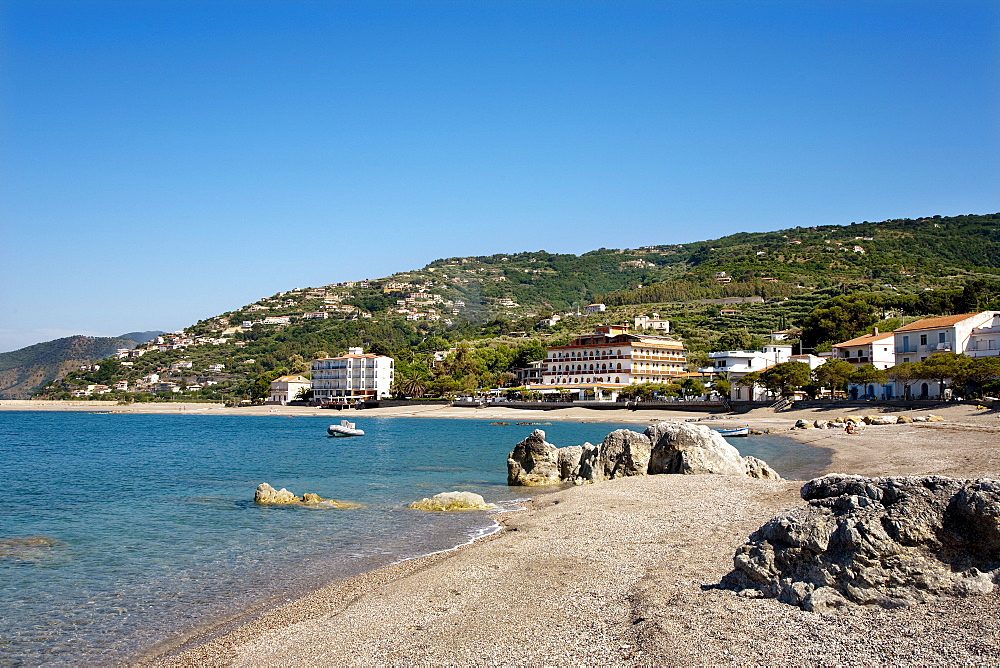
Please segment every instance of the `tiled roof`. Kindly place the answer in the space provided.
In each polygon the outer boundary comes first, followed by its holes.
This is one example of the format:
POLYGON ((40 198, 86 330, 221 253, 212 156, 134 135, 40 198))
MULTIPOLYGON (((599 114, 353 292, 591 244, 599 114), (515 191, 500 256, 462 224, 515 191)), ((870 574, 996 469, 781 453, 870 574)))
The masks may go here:
POLYGON ((834 347, 838 347, 859 346, 866 345, 885 340, 892 340, 895 334, 891 331, 886 333, 864 335, 838 344, 834 344, 834 347))
POLYGON ((952 326, 966 319, 979 315, 981 313, 969 313, 947 316, 933 317, 920 320, 895 330, 897 332, 920 330, 952 326))

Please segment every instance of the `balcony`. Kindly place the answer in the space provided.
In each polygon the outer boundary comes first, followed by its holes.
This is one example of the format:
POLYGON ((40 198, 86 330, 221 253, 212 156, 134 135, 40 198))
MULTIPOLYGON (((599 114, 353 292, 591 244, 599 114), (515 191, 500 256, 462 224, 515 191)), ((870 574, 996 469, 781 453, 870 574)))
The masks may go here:
POLYGON ((910 344, 906 346, 895 346, 895 353, 898 354, 917 353, 917 348, 915 344, 910 344))

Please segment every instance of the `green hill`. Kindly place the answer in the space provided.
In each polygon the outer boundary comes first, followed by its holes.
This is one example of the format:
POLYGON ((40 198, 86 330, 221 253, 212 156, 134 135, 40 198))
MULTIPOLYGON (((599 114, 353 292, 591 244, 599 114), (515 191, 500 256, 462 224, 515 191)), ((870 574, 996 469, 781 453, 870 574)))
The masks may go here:
MULTIPOLYGON (((296 369, 319 352, 337 354, 357 345, 396 357, 398 377, 431 382, 442 375, 430 369, 430 353, 466 342, 481 351, 472 366, 480 384, 495 380, 544 346, 562 342, 596 324, 656 313, 672 322, 673 330, 693 352, 712 349, 726 330, 744 330, 760 337, 774 330, 805 327, 809 345, 820 345, 854 326, 866 327, 870 320, 897 319, 974 304, 984 307, 995 295, 1000 262, 1000 213, 866 222, 841 226, 803 226, 773 232, 740 233, 709 241, 651 246, 638 249, 599 249, 578 256, 541 251, 438 259, 420 268, 386 277, 281 292, 196 324, 184 330, 191 343, 174 350, 151 351, 115 376, 132 382, 153 371, 182 383, 212 382, 197 393, 206 398, 245 396, 261 388, 268 375, 296 369), (814 313, 838 313, 834 300, 864 296, 865 321, 839 323, 809 316, 814 313), (608 312, 580 316, 584 306, 595 301, 607 304, 608 312), (556 312, 562 319, 553 326, 541 324, 542 319, 556 312), (178 359, 191 362, 190 369, 168 370, 178 359), (962 293, 966 285, 982 286, 979 296, 962 293), (722 298, 743 303, 720 305, 722 298)), ((72 372, 65 383, 46 391, 53 396, 95 378, 72 372)))
POLYGON ((135 348, 137 342, 132 339, 100 337, 73 336, 36 344, 17 350, 0 354, 0 399, 27 399, 36 389, 49 382, 60 378, 83 365, 88 365, 113 355, 118 348, 135 348))

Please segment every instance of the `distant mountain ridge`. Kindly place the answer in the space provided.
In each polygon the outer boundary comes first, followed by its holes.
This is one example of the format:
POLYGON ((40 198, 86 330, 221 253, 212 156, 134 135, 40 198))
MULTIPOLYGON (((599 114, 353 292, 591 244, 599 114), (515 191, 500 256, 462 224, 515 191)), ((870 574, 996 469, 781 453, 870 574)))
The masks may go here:
POLYGON ((150 330, 152 331, 133 332, 125 333, 115 338, 128 339, 140 343, 146 343, 168 332, 157 330, 150 330))
POLYGON ((115 354, 116 350, 123 348, 134 349, 140 342, 135 339, 118 337, 90 337, 77 335, 40 343, 13 351, 0 354, 0 399, 28 399, 33 392, 46 383, 60 378, 82 365, 90 364, 115 354))

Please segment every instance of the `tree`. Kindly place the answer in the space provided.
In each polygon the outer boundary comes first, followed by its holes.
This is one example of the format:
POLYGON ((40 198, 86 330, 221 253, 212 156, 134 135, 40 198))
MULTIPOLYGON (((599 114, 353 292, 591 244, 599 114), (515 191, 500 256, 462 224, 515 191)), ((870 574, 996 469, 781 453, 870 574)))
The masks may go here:
POLYGON ((842 359, 831 358, 812 372, 818 384, 833 391, 839 390, 846 391, 848 382, 855 369, 852 364, 842 359))
POLYGON ((852 373, 850 377, 850 382, 858 385, 883 384, 887 381, 888 376, 886 371, 879 369, 870 363, 861 367, 852 373))
POLYGON ((681 383, 682 393, 683 396, 698 396, 704 394, 705 390, 704 384, 700 381, 694 378, 688 377, 681 383))
POLYGON ((892 367, 886 371, 888 378, 903 385, 903 397, 909 397, 910 393, 910 385, 918 378, 917 371, 914 367, 914 363, 910 362, 903 362, 892 367))
POLYGON ((760 382, 773 394, 779 394, 784 397, 791 397, 795 391, 809 383, 811 370, 808 364, 800 362, 785 362, 776 365, 760 373, 760 382))
POLYGON ((1000 357, 983 357, 981 358, 973 358, 964 366, 959 374, 954 377, 954 383, 964 388, 967 392, 978 396, 986 388, 993 384, 1000 382, 1000 357))
POLYGON ((939 396, 944 397, 945 381, 961 375, 970 358, 963 354, 957 354, 953 352, 942 352, 933 354, 926 360, 918 364, 917 368, 918 378, 937 380, 939 389, 939 396))
POLYGON ((712 347, 712 351, 743 350, 753 350, 763 345, 763 341, 758 337, 751 334, 746 329, 732 329, 723 333, 712 347))

